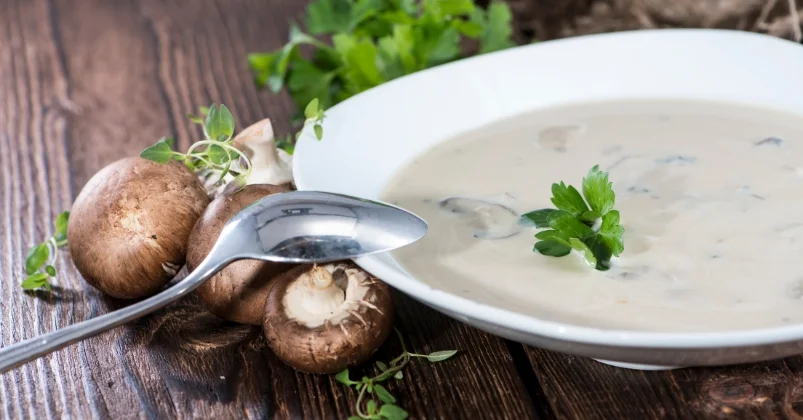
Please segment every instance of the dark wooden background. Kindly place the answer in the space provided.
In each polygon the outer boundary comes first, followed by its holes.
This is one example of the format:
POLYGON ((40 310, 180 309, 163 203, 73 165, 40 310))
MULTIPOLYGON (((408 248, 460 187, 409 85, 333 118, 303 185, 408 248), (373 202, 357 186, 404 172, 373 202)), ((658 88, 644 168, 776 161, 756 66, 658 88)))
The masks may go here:
MULTIPOLYGON (((123 306, 86 285, 66 258, 61 263, 56 296, 25 293, 19 288, 27 247, 49 235, 53 218, 66 208, 92 174, 115 159, 134 154, 164 135, 176 134, 181 150, 198 138, 197 127, 187 123, 184 114, 214 101, 229 105, 240 127, 270 116, 278 131, 286 132, 292 108, 288 98, 255 90, 245 62, 246 53, 277 48, 285 42, 288 20, 298 17, 306 2, 298 0, 0 0, 0 345, 7 345, 123 306)), ((281 363, 266 348, 259 329, 224 322, 208 313, 191 297, 149 317, 69 347, 0 376, 0 418, 344 418, 350 415, 356 395, 330 377, 299 374, 281 363)), ((586 359, 551 353, 502 340, 447 318, 397 293, 399 327, 413 350, 420 353, 445 349, 460 349, 458 357, 435 365, 415 360, 390 388, 413 418, 589 418, 612 419, 731 417, 754 418, 794 418, 803 412, 803 357, 749 366, 657 372, 624 371, 586 359)), ((399 353, 398 341, 390 339, 376 357, 386 361, 399 353)))

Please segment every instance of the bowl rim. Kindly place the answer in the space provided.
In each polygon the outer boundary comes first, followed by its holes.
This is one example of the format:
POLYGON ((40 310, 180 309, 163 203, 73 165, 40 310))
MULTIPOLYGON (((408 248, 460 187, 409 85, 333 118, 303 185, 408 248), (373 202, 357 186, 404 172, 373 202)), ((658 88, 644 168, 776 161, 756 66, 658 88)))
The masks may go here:
MULTIPOLYGON (((379 256, 373 255, 355 259, 355 263, 400 291, 442 312, 446 311, 520 333, 585 344, 634 348, 699 349, 729 348, 776 344, 803 340, 803 323, 773 327, 720 331, 669 332, 592 327, 543 319, 484 303, 436 288, 414 277, 400 273, 382 261, 379 256)), ((684 37, 700 37, 700 43, 710 37, 740 39, 757 39, 769 43, 789 43, 789 51, 802 46, 791 41, 764 34, 738 30, 725 29, 672 28, 668 29, 642 29, 576 36, 517 46, 503 50, 469 57, 406 75, 360 93, 330 108, 329 112, 349 106, 354 99, 376 94, 397 83, 413 83, 416 79, 432 77, 437 73, 448 73, 469 67, 479 60, 490 60, 510 54, 519 54, 524 50, 532 50, 535 55, 542 46, 548 45, 551 49, 560 44, 580 44, 592 39, 641 38, 659 37, 670 38, 680 35, 684 37)), ((315 184, 307 179, 306 173, 297 171, 297 163, 305 154, 304 148, 297 147, 293 159, 294 180, 298 190, 316 190, 315 184)), ((305 127, 299 139, 299 144, 316 141, 310 127, 305 127)))

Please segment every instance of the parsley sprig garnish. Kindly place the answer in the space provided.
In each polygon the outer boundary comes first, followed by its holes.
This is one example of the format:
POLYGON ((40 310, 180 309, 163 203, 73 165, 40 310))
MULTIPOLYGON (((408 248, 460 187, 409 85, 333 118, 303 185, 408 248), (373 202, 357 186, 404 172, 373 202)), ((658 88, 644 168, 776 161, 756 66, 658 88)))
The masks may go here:
POLYGON ((589 264, 599 270, 607 270, 610 266, 610 261, 613 256, 618 257, 624 250, 623 237, 624 229, 620 224, 620 212, 613 209, 615 202, 615 195, 607 172, 602 172, 596 164, 583 179, 582 194, 574 187, 561 182, 552 184, 552 203, 558 208, 534 210, 521 216, 535 223, 536 228, 551 228, 534 235, 539 241, 535 243, 534 250, 544 255, 558 257, 567 256, 573 249, 582 253, 589 264))
POLYGON ((276 51, 249 54, 248 61, 257 85, 277 93, 286 88, 296 105, 298 118, 302 115, 303 106, 316 98, 327 109, 352 96, 396 78, 471 55, 490 52, 514 46, 512 38, 512 14, 507 4, 500 1, 493 1, 486 10, 477 6, 471 0, 314 0, 306 9, 305 30, 291 24, 288 42, 276 51), (303 56, 299 50, 303 46, 310 49, 310 54, 303 56), (474 48, 461 48, 472 43, 474 48))
POLYGON ((382 420, 400 420, 408 418, 408 413, 397 405, 397 399, 379 382, 384 382, 392 378, 399 380, 403 379, 402 369, 414 358, 424 358, 433 363, 443 361, 455 355, 458 351, 452 350, 438 351, 425 355, 408 352, 400 332, 394 329, 400 341, 402 349, 402 354, 386 364, 380 361, 375 363, 380 373, 372 377, 364 377, 358 381, 350 380, 348 368, 334 376, 338 382, 354 388, 358 392, 358 396, 355 408, 357 415, 349 418, 349 420, 371 419, 382 420))
POLYGON ((55 233, 45 241, 30 248, 25 261, 25 271, 27 276, 20 286, 25 290, 32 290, 44 288, 48 291, 52 291, 50 280, 56 277, 57 271, 55 267, 59 249, 67 245, 67 227, 70 212, 64 211, 55 219, 55 233))

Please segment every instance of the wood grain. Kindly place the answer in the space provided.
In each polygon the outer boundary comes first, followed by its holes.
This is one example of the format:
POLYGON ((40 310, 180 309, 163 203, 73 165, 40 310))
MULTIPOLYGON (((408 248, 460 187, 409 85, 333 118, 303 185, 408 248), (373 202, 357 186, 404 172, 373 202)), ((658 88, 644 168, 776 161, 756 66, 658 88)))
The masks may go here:
POLYGON ((803 358, 797 357, 764 363, 714 368, 688 368, 669 371, 637 371, 612 367, 590 359, 570 356, 528 347, 527 352, 533 367, 538 373, 545 397, 557 417, 571 419, 600 419, 695 418, 793 419, 803 417, 803 358))
MULTIPOLYGON (((57 294, 25 293, 19 288, 27 248, 51 234, 51 222, 96 171, 116 159, 137 153, 163 135, 175 135, 181 150, 199 138, 197 127, 188 123, 184 115, 212 102, 223 102, 233 110, 238 128, 270 116, 278 133, 288 132, 292 105, 287 96, 256 91, 244 59, 248 52, 279 48, 286 38, 288 20, 297 19, 305 4, 294 0, 167 1, 159 0, 0 0, 0 25, 4 38, 0 45, 0 267, 0 344, 5 345, 116 309, 126 304, 103 296, 82 280, 67 258, 60 259, 57 294)), ((69 347, 0 376, 0 418, 344 418, 350 415, 356 395, 330 377, 299 374, 276 359, 267 347, 258 328, 228 323, 208 313, 195 298, 191 297, 143 319, 69 347)), ((397 293, 399 324, 410 349, 419 353, 452 348, 462 351, 458 357, 435 365, 418 359, 410 364, 403 379, 388 386, 414 418, 536 418, 550 413, 530 398, 532 383, 522 379, 506 342, 456 322, 397 293)), ((399 343, 393 338, 376 355, 385 361, 399 354, 399 343)))

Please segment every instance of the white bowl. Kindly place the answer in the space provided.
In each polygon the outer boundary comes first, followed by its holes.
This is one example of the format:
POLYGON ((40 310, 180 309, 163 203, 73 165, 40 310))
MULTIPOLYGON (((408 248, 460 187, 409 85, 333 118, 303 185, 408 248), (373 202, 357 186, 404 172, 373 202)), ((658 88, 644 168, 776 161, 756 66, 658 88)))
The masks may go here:
MULTIPOLYGON (((330 109, 324 124, 324 141, 317 141, 306 131, 295 149, 294 176, 299 189, 327 191, 378 199, 394 174, 416 156, 437 143, 467 131, 529 111, 573 103, 625 99, 675 99, 712 100, 781 110, 803 115, 803 50, 800 45, 768 36, 737 31, 680 29, 676 30, 646 30, 579 37, 540 43, 470 58, 400 78, 360 94, 330 109)), ((803 325, 739 331, 671 333, 592 328, 536 318, 437 289, 408 275, 388 253, 359 259, 357 263, 398 290, 462 322, 512 340, 552 350, 595 358, 615 365, 641 369, 686 366, 731 364, 773 359, 803 352, 803 325)))

